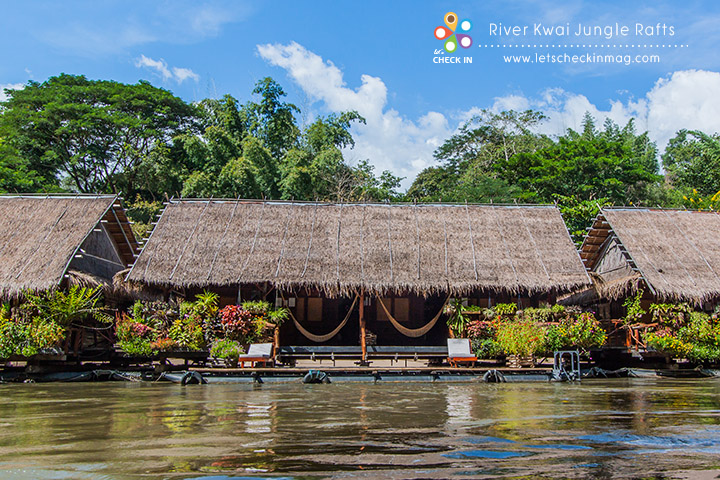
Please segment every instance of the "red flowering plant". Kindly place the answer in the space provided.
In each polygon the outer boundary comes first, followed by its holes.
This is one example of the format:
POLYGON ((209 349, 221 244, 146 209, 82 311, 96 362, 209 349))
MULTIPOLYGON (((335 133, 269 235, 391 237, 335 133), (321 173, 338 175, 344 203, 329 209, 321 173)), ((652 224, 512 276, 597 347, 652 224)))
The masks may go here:
POLYGON ((466 328, 466 334, 471 339, 494 338, 496 334, 498 326, 500 322, 495 318, 491 320, 473 320, 469 322, 466 328))
POLYGON ((153 355, 157 351, 152 345, 158 336, 158 331, 155 327, 154 323, 145 318, 141 317, 136 318, 125 313, 117 315, 116 322, 116 334, 120 348, 129 355, 142 356, 146 356, 153 355))
POLYGON ((288 318, 290 312, 285 308, 272 309, 270 303, 263 301, 247 301, 239 305, 231 305, 224 308, 219 312, 222 328, 227 339, 238 341, 243 344, 272 341, 275 328, 288 318))
POLYGON ((155 349, 159 351, 170 351, 177 346, 177 343, 172 339, 166 336, 162 336, 150 344, 155 349))
POLYGON ((254 340, 255 329, 254 320, 255 316, 250 312, 237 305, 228 305, 219 311, 220 318, 222 327, 225 334, 226 338, 237 341, 241 343, 250 343, 254 340))

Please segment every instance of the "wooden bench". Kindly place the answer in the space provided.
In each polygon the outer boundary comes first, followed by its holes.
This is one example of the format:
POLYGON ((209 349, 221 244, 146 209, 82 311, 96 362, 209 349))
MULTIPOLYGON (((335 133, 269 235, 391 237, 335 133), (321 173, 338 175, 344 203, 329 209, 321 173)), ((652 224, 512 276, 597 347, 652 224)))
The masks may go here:
POLYGON ((416 361, 424 360, 430 362, 441 363, 447 357, 448 351, 447 346, 368 346, 368 360, 379 359, 390 360, 392 366, 396 362, 404 361, 406 367, 409 360, 416 361))
MULTIPOLYGON (((360 346, 324 346, 280 346, 278 353, 279 361, 284 364, 294 364, 298 360, 304 359, 321 362, 330 359, 335 367, 337 360, 347 359, 351 360, 356 359, 359 363, 362 359, 362 350, 360 346)), ((376 346, 367 346, 367 360, 390 360, 392 366, 396 362, 404 361, 406 367, 409 360, 415 361, 426 360, 430 362, 441 362, 448 356, 448 350, 446 346, 376 346)))
POLYGON ((308 360, 321 362, 324 360, 331 360, 334 367, 337 360, 344 359, 361 359, 362 351, 360 346, 328 346, 321 345, 317 346, 281 346, 278 350, 278 361, 284 364, 294 365, 297 360, 308 360))

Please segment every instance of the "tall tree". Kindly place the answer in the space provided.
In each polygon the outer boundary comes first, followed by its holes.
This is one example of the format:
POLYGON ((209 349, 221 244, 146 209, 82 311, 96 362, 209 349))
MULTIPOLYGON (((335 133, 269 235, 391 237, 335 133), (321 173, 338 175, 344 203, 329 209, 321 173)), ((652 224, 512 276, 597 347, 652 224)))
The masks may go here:
POLYGON ((285 152, 297 144, 300 131, 296 124, 295 115, 300 111, 294 104, 283 102, 282 99, 286 94, 280 85, 271 78, 267 77, 257 83, 252 93, 261 96, 260 102, 256 103, 251 101, 244 105, 243 113, 250 135, 260 139, 275 159, 280 159, 285 152))
POLYGON ((670 140, 662 158, 665 167, 671 182, 674 186, 682 188, 697 189, 701 195, 712 195, 720 190, 720 135, 716 133, 711 135, 695 130, 680 130, 675 137, 670 140))
POLYGON ((545 118, 542 113, 531 110, 521 112, 505 111, 498 113, 483 109, 479 114, 474 116, 460 128, 458 132, 446 141, 433 154, 442 166, 431 167, 420 173, 406 194, 408 198, 424 201, 462 201, 485 202, 492 201, 507 202, 519 197, 521 192, 502 177, 499 167, 508 163, 517 154, 534 152, 543 147, 552 143, 548 137, 535 133, 535 129, 545 118))
POLYGON ((71 187, 80 192, 119 192, 127 195, 136 189, 137 167, 156 149, 170 144, 174 135, 194 129, 195 109, 165 90, 154 87, 146 82, 130 85, 112 81, 94 81, 81 76, 61 74, 42 83, 30 82, 24 89, 9 91, 0 116, 0 132, 18 155, 28 161, 30 167, 48 182, 58 183, 65 177, 71 187))

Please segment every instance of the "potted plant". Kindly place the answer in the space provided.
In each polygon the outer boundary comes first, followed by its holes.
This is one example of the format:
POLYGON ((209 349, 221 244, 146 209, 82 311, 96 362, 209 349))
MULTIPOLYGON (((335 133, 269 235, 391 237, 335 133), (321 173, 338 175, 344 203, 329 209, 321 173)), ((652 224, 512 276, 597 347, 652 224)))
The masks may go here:
POLYGON ((219 339, 214 342, 211 348, 210 352, 213 357, 223 360, 228 367, 237 367, 239 355, 243 354, 244 350, 239 342, 225 338, 226 339, 219 339))
POLYGON ((535 358, 535 354, 543 352, 545 344, 545 329, 540 325, 534 321, 522 320, 501 323, 498 327, 497 332, 497 342, 503 350, 508 356, 508 364, 513 367, 534 366, 535 358))

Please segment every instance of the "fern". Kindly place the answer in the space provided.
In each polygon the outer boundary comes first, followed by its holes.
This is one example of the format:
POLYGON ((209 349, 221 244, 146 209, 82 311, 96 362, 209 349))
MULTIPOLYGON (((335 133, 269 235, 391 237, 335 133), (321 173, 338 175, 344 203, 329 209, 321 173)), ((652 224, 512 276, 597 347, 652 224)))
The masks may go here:
POLYGON ((92 318, 103 323, 113 323, 113 318, 104 311, 102 305, 102 295, 99 287, 93 288, 71 286, 67 291, 57 290, 36 294, 29 292, 24 293, 27 301, 21 308, 28 318, 36 317, 55 322, 63 327, 67 327, 72 325, 79 326, 86 318, 92 318))

